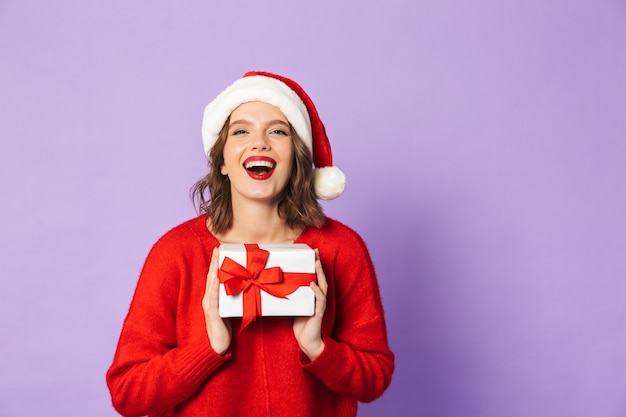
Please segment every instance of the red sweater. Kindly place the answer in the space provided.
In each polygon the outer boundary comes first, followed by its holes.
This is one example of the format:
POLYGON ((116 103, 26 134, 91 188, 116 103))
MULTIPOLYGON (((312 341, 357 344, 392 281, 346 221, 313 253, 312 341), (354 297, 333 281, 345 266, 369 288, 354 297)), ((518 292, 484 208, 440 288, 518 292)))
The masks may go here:
POLYGON ((326 310, 322 326, 325 349, 312 363, 300 350, 293 333, 293 318, 259 318, 240 333, 241 319, 232 319, 233 337, 228 353, 221 357, 210 347, 202 306, 211 252, 219 243, 205 227, 206 216, 201 216, 173 228, 157 242, 148 255, 123 327, 113 362, 107 373, 107 382, 115 409, 126 417, 140 416, 281 417, 355 417, 358 401, 368 402, 380 397, 389 384, 394 367, 394 356, 388 345, 382 304, 373 266, 364 242, 353 230, 329 218, 322 229, 307 228, 296 241, 319 249, 322 265, 329 284, 326 310))

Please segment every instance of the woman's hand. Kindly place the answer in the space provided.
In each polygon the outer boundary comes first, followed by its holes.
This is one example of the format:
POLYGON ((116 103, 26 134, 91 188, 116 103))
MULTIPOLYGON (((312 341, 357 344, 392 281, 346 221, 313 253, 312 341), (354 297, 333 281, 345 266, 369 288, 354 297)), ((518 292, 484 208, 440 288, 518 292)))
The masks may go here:
POLYGON ((317 279, 317 283, 311 283, 310 285, 315 295, 315 311, 313 316, 309 317, 295 317, 293 326, 294 334, 301 350, 306 354, 308 358, 313 361, 320 355, 324 348, 324 343, 322 338, 321 329, 322 320, 326 306, 326 297, 328 288, 328 284, 320 262, 318 250, 316 249, 316 257, 315 266, 317 279))
POLYGON ((230 346, 232 335, 232 331, 230 321, 222 319, 219 315, 219 280, 217 275, 218 267, 218 250, 216 247, 213 251, 206 284, 206 288, 202 303, 206 324, 207 332, 211 346, 219 355, 224 355, 230 346))

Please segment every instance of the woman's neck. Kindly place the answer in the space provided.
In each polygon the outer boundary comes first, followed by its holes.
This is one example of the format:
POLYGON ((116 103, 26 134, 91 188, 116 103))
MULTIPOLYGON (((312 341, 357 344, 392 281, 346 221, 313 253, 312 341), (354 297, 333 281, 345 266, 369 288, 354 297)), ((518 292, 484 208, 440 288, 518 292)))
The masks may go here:
POLYGON ((214 234, 217 239, 222 243, 292 243, 300 234, 303 230, 290 228, 285 221, 278 214, 277 204, 268 205, 263 203, 255 204, 248 203, 239 205, 233 201, 233 225, 229 230, 221 234, 214 234))

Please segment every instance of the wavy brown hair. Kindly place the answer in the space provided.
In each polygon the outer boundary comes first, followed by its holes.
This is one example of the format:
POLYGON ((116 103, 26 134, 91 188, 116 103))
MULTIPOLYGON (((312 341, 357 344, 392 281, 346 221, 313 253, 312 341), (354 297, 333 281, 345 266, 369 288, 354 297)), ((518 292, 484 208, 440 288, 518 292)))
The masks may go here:
MULTIPOLYGON (((292 166, 292 174, 284 190, 278 205, 278 214, 292 228, 321 227, 324 223, 324 216, 323 211, 316 197, 314 189, 313 164, 311 152, 290 124, 290 131, 294 147, 294 162, 292 166)), ((213 231, 218 234, 226 232, 232 227, 233 221, 230 181, 227 175, 222 175, 220 169, 224 163, 223 150, 226 142, 230 118, 228 119, 220 132, 216 141, 209 154, 209 173, 193 185, 190 192, 192 199, 197 205, 199 213, 208 213, 213 231)))

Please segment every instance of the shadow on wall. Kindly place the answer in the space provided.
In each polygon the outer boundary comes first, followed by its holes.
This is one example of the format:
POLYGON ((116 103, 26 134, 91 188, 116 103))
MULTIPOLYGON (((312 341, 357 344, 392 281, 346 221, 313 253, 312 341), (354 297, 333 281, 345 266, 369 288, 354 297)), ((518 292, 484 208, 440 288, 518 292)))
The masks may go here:
POLYGON ((454 285, 454 274, 455 255, 444 243, 441 229, 445 229, 445 210, 440 210, 436 207, 419 207, 417 203, 373 206, 367 213, 371 218, 365 220, 367 234, 363 234, 375 262, 385 308, 390 344, 396 355, 396 367, 391 385, 383 397, 373 403, 360 405, 359 417, 371 417, 385 415, 407 416, 412 415, 443 416, 455 409, 454 403, 466 403, 468 399, 460 398, 461 392, 450 389, 449 382, 469 364, 463 360, 463 346, 455 345, 452 341, 459 338, 454 334, 461 331, 454 316, 460 312, 454 309, 453 297, 449 297, 447 286, 454 285), (374 216, 387 212, 389 221, 383 224, 374 216))

